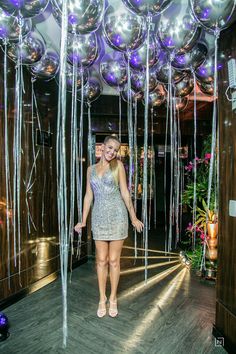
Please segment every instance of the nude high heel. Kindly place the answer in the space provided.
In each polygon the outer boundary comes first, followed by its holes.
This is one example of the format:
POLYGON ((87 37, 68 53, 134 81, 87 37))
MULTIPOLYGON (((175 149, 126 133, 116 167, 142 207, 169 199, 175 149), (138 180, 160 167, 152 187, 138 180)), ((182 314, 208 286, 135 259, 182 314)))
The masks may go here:
POLYGON ((117 301, 118 300, 113 301, 109 300, 110 305, 109 310, 109 316, 113 318, 117 317, 118 316, 117 301))
MULTIPOLYGON (((103 309, 98 308, 97 312, 97 316, 100 318, 104 317, 106 314, 106 307, 103 309)), ((103 301, 99 302, 99 306, 100 305, 106 304, 107 300, 107 299, 106 297, 105 301, 103 301)))

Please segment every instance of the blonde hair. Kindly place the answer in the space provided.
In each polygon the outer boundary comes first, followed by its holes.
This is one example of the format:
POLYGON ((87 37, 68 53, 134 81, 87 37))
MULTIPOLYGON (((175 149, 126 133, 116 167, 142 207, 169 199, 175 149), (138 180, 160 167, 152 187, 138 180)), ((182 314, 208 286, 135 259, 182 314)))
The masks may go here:
MULTIPOLYGON (((116 158, 114 158, 110 163, 110 168, 116 184, 118 185, 119 180, 118 169, 118 162, 116 158)), ((106 144, 109 140, 113 140, 121 144, 121 143, 117 135, 116 134, 112 134, 107 136, 106 136, 104 140, 104 144, 106 144)))

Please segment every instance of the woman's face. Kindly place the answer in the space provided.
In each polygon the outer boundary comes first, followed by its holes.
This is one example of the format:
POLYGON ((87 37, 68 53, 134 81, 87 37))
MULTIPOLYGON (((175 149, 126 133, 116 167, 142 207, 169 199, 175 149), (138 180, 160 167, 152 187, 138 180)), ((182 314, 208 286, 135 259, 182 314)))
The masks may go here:
POLYGON ((103 144, 103 157, 109 162, 115 158, 117 157, 117 153, 118 153, 120 147, 120 143, 115 140, 111 139, 110 139, 105 143, 107 144, 103 144))

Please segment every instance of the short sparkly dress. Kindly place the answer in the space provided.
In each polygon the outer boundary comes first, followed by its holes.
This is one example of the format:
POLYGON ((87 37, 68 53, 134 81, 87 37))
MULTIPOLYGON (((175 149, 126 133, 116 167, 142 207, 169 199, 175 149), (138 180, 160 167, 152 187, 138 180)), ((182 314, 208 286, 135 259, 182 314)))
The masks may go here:
POLYGON ((124 239, 128 237, 128 213, 120 192, 119 186, 115 182, 112 172, 109 168, 102 177, 97 176, 97 171, 95 165, 92 165, 91 168, 90 183, 93 191, 94 197, 94 202, 92 210, 92 231, 94 240, 102 240, 106 241, 119 240, 124 239))

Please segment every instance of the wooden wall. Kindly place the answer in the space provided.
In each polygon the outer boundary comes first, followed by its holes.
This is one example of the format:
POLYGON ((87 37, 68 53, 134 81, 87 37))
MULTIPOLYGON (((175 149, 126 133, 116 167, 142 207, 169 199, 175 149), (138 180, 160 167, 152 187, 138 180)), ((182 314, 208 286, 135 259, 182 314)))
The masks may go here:
MULTIPOLYGON (((21 156, 22 160, 21 177, 20 212, 21 223, 20 232, 21 236, 19 241, 17 231, 15 247, 14 242, 12 218, 12 208, 9 213, 10 227, 10 238, 8 243, 6 228, 6 188, 5 183, 4 114, 3 70, 3 59, 1 53, 0 60, 0 141, 1 146, 0 161, 0 306, 3 307, 15 298, 46 284, 54 279, 59 269, 59 245, 57 219, 56 174, 56 132, 57 110, 57 89, 55 83, 35 83, 35 91, 38 107, 38 118, 35 109, 32 116, 31 87, 31 81, 26 69, 24 72, 24 82, 26 92, 23 99, 22 151, 21 156), (52 132, 52 147, 37 146, 35 139, 36 130, 39 126, 39 121, 42 130, 52 132)), ((13 161, 14 151, 13 146, 14 124, 14 67, 9 60, 8 85, 8 129, 11 190, 13 190, 13 179, 14 165, 13 161)), ((86 239, 83 239, 81 259, 86 261, 87 253, 86 239)), ((71 137, 68 131, 68 139, 71 137)), ((73 263, 78 261, 74 258, 73 263)))
POLYGON ((236 24, 222 33, 220 40, 220 56, 224 61, 223 69, 219 71, 219 113, 220 135, 220 149, 219 153, 220 159, 220 181, 219 226, 219 243, 218 248, 219 252, 218 259, 218 271, 216 287, 217 294, 216 307, 216 316, 214 330, 215 336, 224 337, 225 347, 230 353, 236 352, 236 217, 229 216, 229 200, 236 200, 236 111, 232 112, 232 103, 227 100, 225 93, 228 86, 228 75, 227 62, 231 57, 236 58, 236 24))

